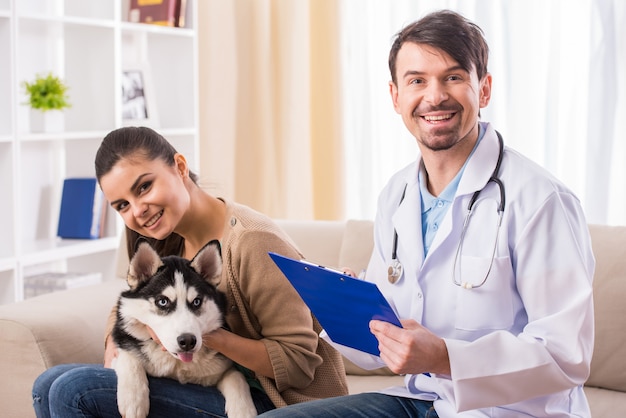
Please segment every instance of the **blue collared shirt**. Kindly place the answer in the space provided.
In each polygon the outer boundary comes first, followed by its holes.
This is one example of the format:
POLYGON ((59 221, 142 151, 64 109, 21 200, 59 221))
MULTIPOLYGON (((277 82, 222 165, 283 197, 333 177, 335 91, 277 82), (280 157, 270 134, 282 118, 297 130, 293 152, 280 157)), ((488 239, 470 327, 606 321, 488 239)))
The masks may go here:
POLYGON ((433 196, 428 190, 426 180, 424 175, 425 171, 422 169, 419 170, 418 178, 420 189, 422 213, 422 235, 424 247, 424 255, 426 256, 441 223, 454 198, 461 178, 468 161, 476 149, 480 141, 484 136, 486 129, 479 122, 479 134, 478 139, 472 151, 454 179, 450 182, 439 196, 433 196))

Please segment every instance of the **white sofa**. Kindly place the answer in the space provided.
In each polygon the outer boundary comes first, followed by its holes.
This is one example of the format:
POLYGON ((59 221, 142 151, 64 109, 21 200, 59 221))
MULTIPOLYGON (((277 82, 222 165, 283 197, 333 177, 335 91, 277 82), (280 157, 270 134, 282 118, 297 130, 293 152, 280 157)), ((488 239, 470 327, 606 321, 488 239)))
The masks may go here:
MULTIPOLYGON (((41 296, 15 304, 0 306, 0 416, 7 418, 20 418, 34 416, 30 394, 33 381, 43 370, 56 364, 74 362, 101 362, 103 354, 103 332, 107 316, 124 284, 125 280, 112 278, 98 285, 41 296)), ((594 418, 626 416, 626 291, 626 227, 594 226, 590 227, 597 264, 594 284, 596 317, 596 342, 591 374, 586 389, 594 418)), ((372 222, 354 221, 278 221, 294 240, 309 260, 329 266, 346 267, 359 271, 366 266, 372 247, 372 222)), ((400 384, 402 380, 386 371, 365 372, 347 363, 348 381, 352 393, 400 384)), ((127 261, 123 250, 118 253, 118 276, 124 278, 127 261)))

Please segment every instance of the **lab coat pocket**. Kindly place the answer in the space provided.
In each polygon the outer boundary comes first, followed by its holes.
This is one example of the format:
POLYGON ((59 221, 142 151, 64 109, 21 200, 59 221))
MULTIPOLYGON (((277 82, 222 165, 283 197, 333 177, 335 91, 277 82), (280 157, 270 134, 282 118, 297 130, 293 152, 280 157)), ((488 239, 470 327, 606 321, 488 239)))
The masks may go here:
POLYGON ((457 285, 457 299, 456 328, 460 330, 473 331, 481 331, 503 329, 508 329, 512 326, 514 319, 514 283, 510 259, 508 256, 495 258, 490 270, 491 258, 467 256, 461 256, 460 263, 462 280, 472 284, 473 288, 468 289, 457 285), (487 279, 481 286, 477 286, 484 280, 487 275, 487 279))

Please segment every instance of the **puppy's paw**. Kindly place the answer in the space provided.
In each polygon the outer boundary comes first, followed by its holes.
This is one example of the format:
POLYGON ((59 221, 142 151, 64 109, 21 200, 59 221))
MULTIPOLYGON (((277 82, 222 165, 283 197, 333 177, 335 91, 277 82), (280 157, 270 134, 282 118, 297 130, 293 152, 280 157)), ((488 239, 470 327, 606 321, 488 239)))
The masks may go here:
POLYGON ((244 376, 233 367, 225 372, 222 378, 218 383, 218 388, 224 396, 225 400, 225 408, 228 418, 251 418, 257 416, 256 408, 252 399, 249 386, 244 376))
POLYGON ((149 409, 149 388, 146 373, 136 358, 124 351, 121 351, 116 365, 117 385, 117 397, 118 409, 123 418, 144 418, 148 415, 149 409))
POLYGON ((121 404, 117 406, 121 416, 125 418, 146 418, 148 414, 149 409, 139 405, 121 405, 121 404))
POLYGON ((121 386, 118 386, 117 397, 118 409, 122 417, 127 418, 144 418, 148 415, 149 409, 149 395, 147 385, 144 390, 138 387, 132 388, 125 388, 121 386))
POLYGON ((230 405, 227 401, 226 407, 226 411, 228 418, 252 418, 257 416, 257 411, 253 404, 251 408, 250 405, 246 405, 246 402, 238 403, 233 402, 230 405))

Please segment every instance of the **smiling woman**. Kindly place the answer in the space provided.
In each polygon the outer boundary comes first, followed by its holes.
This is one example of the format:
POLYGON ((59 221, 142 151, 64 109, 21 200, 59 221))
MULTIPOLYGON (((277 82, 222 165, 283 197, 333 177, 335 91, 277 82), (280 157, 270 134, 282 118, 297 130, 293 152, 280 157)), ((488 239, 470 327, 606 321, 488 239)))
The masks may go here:
MULTIPOLYGON (((220 242, 223 267, 214 282, 225 296, 228 311, 227 326, 202 334, 202 344, 225 355, 246 371, 250 391, 258 413, 294 402, 346 394, 347 387, 340 354, 318 336, 321 328, 308 309, 268 256, 269 251, 296 258, 303 257, 282 230, 268 217, 245 206, 211 195, 197 185, 196 176, 190 169, 185 158, 161 135, 148 127, 126 127, 112 131, 104 138, 96 155, 96 176, 108 201, 124 220, 129 258, 142 257, 136 248, 139 242, 148 241, 161 257, 173 255, 192 261, 207 243, 220 242)), ((119 312, 117 306, 112 309, 107 328, 104 365, 64 365, 49 369, 38 378, 33 389, 37 416, 105 416, 117 415, 116 390, 116 374, 110 369, 118 355, 118 348, 110 335, 119 312)), ((192 416, 223 415, 225 408, 224 395, 214 387, 197 387, 162 378, 150 376, 150 405, 166 416, 192 416)), ((129 276, 145 274, 145 263, 134 263, 129 276)), ((145 329, 137 335, 150 335, 144 324, 136 323, 132 330, 145 329)))

